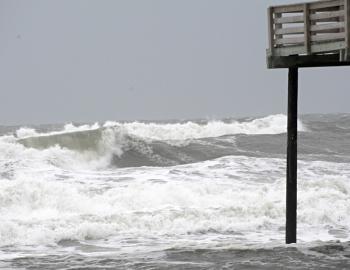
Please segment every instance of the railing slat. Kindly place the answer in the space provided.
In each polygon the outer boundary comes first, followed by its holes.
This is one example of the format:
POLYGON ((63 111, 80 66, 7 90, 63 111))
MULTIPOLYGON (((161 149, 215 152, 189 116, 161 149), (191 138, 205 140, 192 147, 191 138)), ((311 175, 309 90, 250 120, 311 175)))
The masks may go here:
POLYGON ((271 54, 273 53, 274 45, 274 31, 273 14, 273 9, 271 6, 268 10, 268 21, 269 41, 269 53, 271 54))
POLYGON ((316 21, 326 19, 328 19, 342 17, 344 16, 344 12, 342 9, 341 11, 337 11, 325 12, 313 14, 310 15, 310 20, 314 20, 316 21))
POLYGON ((275 14, 276 13, 291 13, 302 12, 303 10, 303 4, 296 4, 292 5, 286 5, 278 6, 274 7, 275 14))
POLYGON ((296 23, 303 23, 304 19, 302 15, 300 16, 293 16, 287 17, 275 18, 274 21, 276 24, 296 23))
POLYGON ((309 3, 310 7, 309 5, 310 10, 319 10, 332 8, 336 7, 340 7, 344 6, 344 0, 331 0, 331 1, 313 2, 309 3))
MULTIPOLYGON (((345 33, 343 32, 339 32, 341 33, 329 33, 320 35, 310 36, 310 41, 312 42, 329 41, 336 40, 345 39, 345 33)), ((277 39, 275 40, 275 44, 277 45, 296 44, 300 44, 305 43, 305 37, 303 36, 299 37, 292 37, 277 39)))
MULTIPOLYGON (((345 41, 336 41, 332 42, 328 42, 316 44, 311 45, 311 49, 312 53, 316 53, 329 52, 335 51, 343 49, 345 45, 345 41)), ((294 55, 305 54, 305 48, 302 44, 298 46, 292 46, 276 48, 275 49, 274 55, 277 56, 285 56, 294 55)))
POLYGON ((332 41, 336 40, 345 39, 345 33, 343 32, 341 33, 329 33, 320 35, 312 36, 311 35, 311 40, 312 42, 327 41, 332 41))
MULTIPOLYGON (((319 24, 310 26, 310 31, 312 32, 329 33, 333 33, 344 32, 344 27, 345 25, 343 21, 339 23, 319 24)), ((305 31, 304 27, 290 27, 288 28, 284 28, 278 29, 275 31, 276 35, 287 35, 300 34, 304 34, 304 30, 305 31)))
POLYGON ((345 42, 343 41, 334 41, 330 42, 325 42, 317 44, 318 43, 311 45, 311 49, 313 53, 330 52, 342 49, 344 46, 345 42))
POLYGON ((316 32, 330 30, 338 30, 338 31, 344 28, 345 24, 344 22, 340 22, 338 23, 332 23, 326 24, 312 25, 310 28, 311 32, 316 32))
POLYGON ((294 44, 303 44, 305 39, 303 35, 302 37, 294 37, 278 39, 275 42, 275 44, 279 45, 294 44))
MULTIPOLYGON (((283 35, 279 34, 278 31, 283 28, 283 24, 275 24, 275 37, 276 39, 283 38, 283 35)), ((275 18, 281 18, 282 16, 283 15, 279 13, 275 13, 275 18)))
MULTIPOLYGON (((318 10, 329 9, 340 7, 342 8, 344 5, 344 0, 330 0, 328 1, 310 2, 309 5, 310 10, 318 10)), ((276 6, 274 7, 275 13, 292 13, 303 12, 303 4, 294 4, 290 5, 284 5, 276 6)))
POLYGON ((343 0, 345 1, 344 5, 345 19, 344 25, 345 23, 345 29, 346 37, 345 35, 346 51, 346 58, 350 57, 349 56, 348 54, 350 49, 350 0, 343 0))
POLYGON ((304 47, 305 45, 306 54, 309 55, 310 53, 310 31, 309 8, 309 4, 305 3, 307 4, 304 4, 303 12, 304 18, 304 36, 305 40, 304 47))
POLYGON ((288 27, 290 28, 286 28, 276 29, 275 33, 279 35, 294 34, 304 34, 304 27, 288 27))

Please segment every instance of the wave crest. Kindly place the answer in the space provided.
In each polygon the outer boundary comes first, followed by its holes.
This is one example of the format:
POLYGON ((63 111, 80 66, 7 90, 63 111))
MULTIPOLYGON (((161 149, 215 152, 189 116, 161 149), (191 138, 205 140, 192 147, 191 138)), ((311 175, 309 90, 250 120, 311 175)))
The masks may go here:
MULTIPOLYGON (((204 123, 190 121, 183 123, 143 123, 137 122, 127 123, 107 122, 102 126, 98 124, 77 126, 70 124, 64 126, 63 130, 47 133, 39 133, 32 129, 24 128, 17 130, 17 142, 28 148, 48 151, 55 148, 55 153, 62 149, 64 156, 70 151, 72 159, 79 157, 77 163, 88 162, 89 166, 106 167, 165 166, 196 162, 221 157, 227 155, 237 154, 236 142, 235 137, 239 135, 271 135, 285 133, 287 128, 287 120, 285 115, 273 115, 262 118, 243 121, 211 121, 204 123)), ((300 121, 299 125, 301 132, 306 129, 300 121)))

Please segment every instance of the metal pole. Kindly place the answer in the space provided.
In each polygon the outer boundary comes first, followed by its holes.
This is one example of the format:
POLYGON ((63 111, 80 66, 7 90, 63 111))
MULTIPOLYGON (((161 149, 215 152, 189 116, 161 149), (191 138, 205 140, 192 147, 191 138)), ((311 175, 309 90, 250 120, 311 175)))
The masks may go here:
POLYGON ((288 126, 287 159, 287 174, 286 197, 286 243, 289 244, 296 243, 297 241, 297 171, 297 130, 298 108, 298 68, 294 67, 289 69, 288 82, 288 126))

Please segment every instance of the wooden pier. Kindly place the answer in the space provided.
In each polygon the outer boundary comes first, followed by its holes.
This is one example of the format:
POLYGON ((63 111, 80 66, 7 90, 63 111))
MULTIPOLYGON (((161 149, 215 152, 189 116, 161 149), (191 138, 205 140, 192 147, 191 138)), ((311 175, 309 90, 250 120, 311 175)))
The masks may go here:
POLYGON ((269 47, 267 50, 267 65, 269 69, 282 68, 289 68, 288 83, 288 107, 287 164, 286 199, 286 244, 297 243, 297 139, 298 135, 297 131, 298 105, 298 68, 337 66, 345 66, 350 65, 350 0, 324 0, 297 4, 276 6, 268 8, 268 33, 269 47))
POLYGON ((346 0, 326 0, 307 3, 271 7, 268 9, 269 37, 269 46, 267 53, 268 68, 308 67, 348 65, 350 60, 350 1, 346 0))

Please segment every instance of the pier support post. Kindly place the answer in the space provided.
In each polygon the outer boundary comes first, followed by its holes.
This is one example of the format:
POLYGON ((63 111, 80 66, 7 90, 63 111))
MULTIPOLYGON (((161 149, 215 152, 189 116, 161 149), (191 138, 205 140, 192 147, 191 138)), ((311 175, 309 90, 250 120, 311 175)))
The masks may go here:
POLYGON ((297 132, 298 110, 298 67, 293 67, 289 68, 288 83, 288 129, 287 156, 287 173, 286 196, 286 243, 289 244, 296 243, 297 239, 296 234, 297 236, 297 138, 298 134, 297 132))

